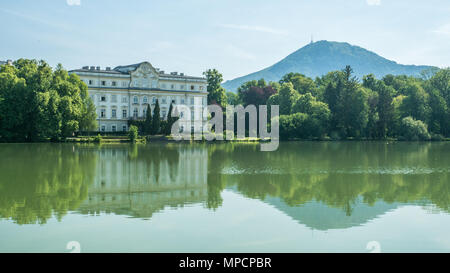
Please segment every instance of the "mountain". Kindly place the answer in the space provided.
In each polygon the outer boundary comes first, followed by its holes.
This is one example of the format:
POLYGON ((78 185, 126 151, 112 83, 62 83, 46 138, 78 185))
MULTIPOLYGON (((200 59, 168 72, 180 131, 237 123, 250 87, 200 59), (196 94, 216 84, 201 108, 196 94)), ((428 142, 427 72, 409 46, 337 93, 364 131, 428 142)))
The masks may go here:
POLYGON ((360 47, 341 42, 319 41, 307 45, 291 54, 279 62, 269 67, 257 72, 225 82, 223 86, 226 90, 235 92, 241 84, 251 80, 258 80, 263 78, 267 81, 278 81, 286 74, 292 72, 297 72, 312 78, 323 75, 331 71, 344 69, 346 65, 350 65, 353 69, 356 76, 361 79, 363 75, 373 73, 378 79, 388 74, 398 75, 403 74, 413 76, 419 76, 421 71, 434 67, 428 66, 403 65, 384 58, 372 52, 360 47))

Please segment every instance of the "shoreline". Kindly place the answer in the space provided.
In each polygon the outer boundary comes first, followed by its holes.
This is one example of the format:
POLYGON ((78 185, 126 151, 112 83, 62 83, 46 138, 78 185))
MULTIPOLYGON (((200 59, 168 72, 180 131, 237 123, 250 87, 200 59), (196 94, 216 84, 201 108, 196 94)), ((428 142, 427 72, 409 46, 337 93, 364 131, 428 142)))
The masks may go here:
MULTIPOLYGON (((74 137, 59 141, 44 140, 32 142, 0 142, 0 144, 17 144, 40 143, 53 143, 57 144, 64 143, 97 144, 118 144, 133 143, 128 137, 110 136, 102 136, 99 140, 96 136, 92 137, 82 136, 84 137, 74 137)), ((134 143, 137 144, 156 143, 208 143, 212 144, 227 143, 259 143, 270 142, 270 140, 253 139, 216 140, 208 141, 204 139, 200 140, 174 140, 170 137, 166 136, 139 136, 134 143)), ((437 140, 406 140, 391 138, 387 139, 297 139, 279 140, 279 142, 418 142, 422 143, 437 142, 449 142, 450 138, 448 138, 437 140)))

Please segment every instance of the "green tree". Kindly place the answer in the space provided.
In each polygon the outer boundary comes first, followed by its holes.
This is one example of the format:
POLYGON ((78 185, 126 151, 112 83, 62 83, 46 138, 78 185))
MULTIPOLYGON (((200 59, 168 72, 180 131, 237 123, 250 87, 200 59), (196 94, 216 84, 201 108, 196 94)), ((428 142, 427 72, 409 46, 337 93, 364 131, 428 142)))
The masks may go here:
POLYGON ((428 131, 427 125, 423 122, 419 120, 415 120, 414 118, 410 117, 406 117, 402 119, 402 136, 406 138, 408 140, 428 140, 430 139, 430 135, 428 131))
POLYGON ((394 112, 393 97, 396 91, 392 87, 385 85, 383 81, 377 81, 374 87, 375 91, 377 91, 378 95, 378 99, 377 108, 378 118, 377 135, 382 138, 386 138, 390 133, 388 129, 393 123, 395 117, 394 112))
POLYGON ((0 95, 2 99, 0 103, 0 138, 4 141, 36 141, 42 139, 50 138, 54 140, 72 135, 79 130, 92 130, 96 124, 96 118, 95 107, 88 96, 87 87, 75 74, 69 75, 59 63, 54 72, 49 65, 43 61, 20 59, 9 65, 0 67, 0 95))
POLYGON ((135 125, 131 125, 129 129, 128 136, 131 142, 135 143, 138 137, 138 129, 135 125))
POLYGON ((227 106, 227 102, 226 91, 221 85, 223 78, 222 74, 217 70, 215 69, 209 69, 203 73, 206 77, 208 85, 207 87, 208 95, 208 104, 215 104, 215 103, 223 107, 227 106))
POLYGON ((291 111, 293 103, 300 97, 299 93, 294 90, 292 83, 288 82, 290 83, 283 83, 280 88, 278 95, 279 111, 280 115, 287 115, 291 114, 291 111))
POLYGON ((151 134, 153 130, 151 129, 153 128, 152 123, 153 123, 152 112, 150 105, 147 105, 146 116, 143 126, 143 133, 146 134, 151 134))
POLYGON ((177 120, 179 118, 175 117, 172 117, 173 107, 173 103, 171 103, 169 109, 168 118, 167 116, 167 121, 164 127, 164 131, 165 135, 170 135, 171 133, 171 129, 173 125, 177 120))
POLYGON ((157 134, 160 132, 161 126, 160 108, 159 104, 159 100, 157 99, 155 104, 153 116, 152 123, 152 134, 157 134))
POLYGON ((424 121, 428 121, 430 111, 428 103, 429 96, 418 82, 408 82, 404 88, 403 93, 407 96, 403 100, 401 108, 402 113, 402 117, 410 116, 416 119, 424 121))
POLYGON ((315 96, 316 96, 318 91, 316 85, 316 83, 310 78, 305 76, 305 75, 298 73, 292 73, 292 72, 283 76, 281 80, 279 82, 280 84, 287 83, 292 83, 293 86, 296 91, 300 94, 305 94, 310 93, 315 96))
POLYGON ((232 92, 228 92, 226 93, 227 99, 227 105, 237 105, 241 104, 240 100, 238 95, 232 92))

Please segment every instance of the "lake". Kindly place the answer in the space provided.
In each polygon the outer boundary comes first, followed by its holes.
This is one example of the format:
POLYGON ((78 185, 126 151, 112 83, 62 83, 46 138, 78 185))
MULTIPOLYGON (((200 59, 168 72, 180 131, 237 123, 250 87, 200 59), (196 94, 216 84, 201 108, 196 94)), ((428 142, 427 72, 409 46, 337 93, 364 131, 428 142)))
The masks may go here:
POLYGON ((450 143, 390 142, 282 142, 276 152, 261 152, 258 144, 217 143, 210 144, 155 143, 144 145, 119 144, 113 145, 42 144, 0 144, 0 252, 71 252, 66 247, 69 242, 78 242, 82 252, 371 252, 366 246, 375 244, 380 252, 450 252, 450 143))

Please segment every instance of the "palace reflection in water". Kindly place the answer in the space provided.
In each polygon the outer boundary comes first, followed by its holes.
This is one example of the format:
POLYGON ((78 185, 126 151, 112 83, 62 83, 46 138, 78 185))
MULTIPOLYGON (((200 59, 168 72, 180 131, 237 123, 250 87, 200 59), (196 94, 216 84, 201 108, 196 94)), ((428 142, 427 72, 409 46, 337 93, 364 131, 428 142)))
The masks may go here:
POLYGON ((86 215, 101 215, 105 213, 149 219, 156 213, 171 208, 179 209, 187 205, 199 204, 213 212, 224 206, 223 191, 235 193, 246 198, 259 200, 307 227, 319 230, 344 229, 364 224, 404 205, 416 205, 425 208, 428 213, 441 212, 447 218, 450 207, 449 197, 450 193, 450 143, 445 143, 323 142, 308 142, 290 143, 283 143, 277 152, 260 152, 258 144, 179 144, 111 145, 31 144, 0 144, 0 218, 10 220, 17 224, 44 224, 53 216, 64 224, 64 217, 70 212, 86 215))
POLYGON ((88 199, 83 202, 79 208, 79 212, 91 214, 109 212, 143 218, 150 218, 154 212, 161 210, 168 206, 173 207, 180 207, 190 203, 200 203, 205 201, 207 197, 207 165, 208 161, 207 150, 203 148, 171 147, 143 146, 115 146, 105 147, 98 151, 98 163, 96 169, 97 174, 89 188, 88 199))

